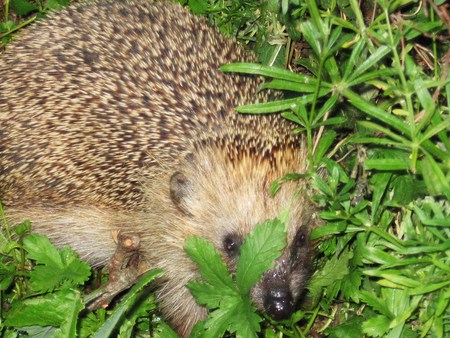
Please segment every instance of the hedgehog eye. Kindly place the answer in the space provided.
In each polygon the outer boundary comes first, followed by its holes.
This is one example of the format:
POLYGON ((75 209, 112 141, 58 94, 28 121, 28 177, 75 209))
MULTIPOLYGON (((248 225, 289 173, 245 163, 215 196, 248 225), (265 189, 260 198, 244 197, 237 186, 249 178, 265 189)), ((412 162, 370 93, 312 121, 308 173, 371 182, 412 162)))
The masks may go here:
POLYGON ((233 257, 233 256, 237 256, 240 252, 240 247, 242 242, 241 237, 235 234, 229 234, 224 238, 223 243, 223 247, 228 256, 233 257))

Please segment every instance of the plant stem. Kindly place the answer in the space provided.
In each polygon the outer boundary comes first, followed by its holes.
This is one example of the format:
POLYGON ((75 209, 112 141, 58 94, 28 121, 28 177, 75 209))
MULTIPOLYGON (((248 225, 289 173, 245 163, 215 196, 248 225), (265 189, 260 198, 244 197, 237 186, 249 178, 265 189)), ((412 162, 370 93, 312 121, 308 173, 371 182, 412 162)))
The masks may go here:
POLYGON ((355 0, 350 0, 350 5, 356 17, 356 22, 359 29, 361 33, 361 35, 366 42, 370 52, 374 53, 375 49, 371 40, 367 35, 366 32, 367 31, 362 13, 360 9, 359 1, 355 0))

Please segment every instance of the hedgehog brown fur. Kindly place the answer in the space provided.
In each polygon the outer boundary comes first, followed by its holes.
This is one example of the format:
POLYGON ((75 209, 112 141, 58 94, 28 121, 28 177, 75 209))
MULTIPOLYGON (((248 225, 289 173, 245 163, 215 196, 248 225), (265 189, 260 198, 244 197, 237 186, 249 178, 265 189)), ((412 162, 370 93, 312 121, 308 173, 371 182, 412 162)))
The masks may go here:
POLYGON ((227 252, 225 243, 238 246, 256 223, 275 217, 286 207, 291 207, 286 250, 276 264, 251 291, 256 305, 276 318, 284 317, 291 312, 307 277, 309 262, 308 230, 313 221, 313 213, 303 190, 294 182, 286 183, 274 198, 269 197, 268 188, 273 181, 287 173, 305 171, 306 161, 300 137, 292 133, 290 124, 277 115, 257 116, 235 114, 233 107, 248 103, 256 97, 260 80, 249 76, 225 74, 218 69, 221 65, 238 61, 254 61, 254 57, 233 41, 225 39, 202 19, 192 16, 176 4, 144 1, 120 2, 115 1, 69 7, 30 27, 10 45, 0 59, 0 191, 9 219, 14 222, 27 218, 33 221, 33 230, 47 235, 58 245, 70 244, 84 259, 96 266, 107 265, 116 247, 113 234, 117 231, 139 235, 141 260, 146 268, 162 268, 166 271, 157 294, 164 314, 184 337, 188 335, 194 323, 206 314, 205 309, 197 305, 185 286, 186 282, 199 276, 197 269, 183 251, 184 240, 191 235, 204 236, 215 244, 232 272, 236 262, 236 252, 227 252))

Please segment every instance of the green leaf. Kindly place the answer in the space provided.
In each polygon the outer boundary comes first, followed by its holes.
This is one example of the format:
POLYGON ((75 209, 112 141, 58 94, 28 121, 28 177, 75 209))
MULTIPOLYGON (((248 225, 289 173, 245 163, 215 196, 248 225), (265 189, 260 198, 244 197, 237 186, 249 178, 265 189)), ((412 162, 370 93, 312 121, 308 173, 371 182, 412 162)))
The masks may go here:
MULTIPOLYGON (((297 103, 299 99, 295 98, 293 99, 288 99, 277 101, 262 103, 243 105, 235 108, 236 111, 240 113, 256 114, 271 113, 279 112, 292 109, 297 103)), ((311 95, 309 98, 311 99, 311 95)))
POLYGON ((322 40, 320 32, 320 27, 321 29, 323 24, 319 24, 319 28, 316 28, 312 21, 310 20, 309 20, 304 22, 300 24, 300 29, 303 34, 309 45, 313 50, 315 54, 319 57, 323 56, 323 51, 322 40))
POLYGON ((348 83, 348 87, 352 87, 362 83, 367 83, 370 81, 384 78, 389 77, 396 74, 396 70, 389 68, 387 69, 378 70, 371 72, 365 73, 360 76, 356 78, 352 81, 348 83))
POLYGON ((31 222, 27 220, 26 220, 21 223, 15 226, 14 227, 13 229, 16 234, 20 236, 22 236, 31 231, 31 222))
POLYGON ((384 337, 385 335, 389 330, 389 326, 391 322, 392 321, 388 318, 384 316, 380 315, 376 315, 363 323, 362 326, 362 331, 372 337, 384 337))
POLYGON ((69 2, 69 0, 47 0, 45 4, 46 4, 46 10, 57 10, 64 7, 68 6, 69 2))
POLYGON ((385 128, 375 123, 367 121, 358 121, 358 124, 366 128, 371 129, 377 132, 381 132, 385 134, 395 140, 399 142, 405 146, 409 146, 410 142, 410 141, 398 135, 393 131, 392 132, 389 128, 385 128))
POLYGON ((199 0, 190 0, 188 2, 189 8, 193 14, 206 14, 209 6, 207 2, 199 0))
POLYGON ((230 321, 230 332, 232 333, 236 332, 237 337, 243 337, 241 338, 252 337, 258 337, 256 333, 260 331, 260 327, 261 317, 255 313, 255 309, 248 298, 244 298, 243 304, 239 304, 234 311, 234 315, 230 321))
POLYGON ((241 248, 241 254, 237 266, 236 277, 236 281, 242 294, 247 294, 252 286, 259 280, 264 272, 273 267, 274 261, 281 255, 281 251, 286 245, 286 233, 285 226, 280 220, 276 219, 275 220, 267 221, 261 224, 257 225, 250 235, 245 240, 241 248))
POLYGON ((353 46, 353 49, 345 69, 343 77, 344 81, 348 82, 349 77, 356 64, 356 59, 361 57, 361 54, 365 46, 365 41, 361 39, 353 46))
POLYGON ((445 129, 448 129, 450 126, 450 119, 447 120, 442 122, 437 125, 434 126, 430 125, 430 126, 424 133, 421 137, 421 140, 426 140, 432 138, 432 137, 445 129))
POLYGON ((201 336, 206 338, 210 338, 223 337, 226 331, 228 331, 230 326, 230 316, 233 316, 235 314, 235 310, 239 305, 239 301, 235 298, 231 298, 220 308, 215 310, 210 313, 206 321, 204 326, 205 330, 201 336))
POLYGON ((236 275, 236 285, 232 280, 224 263, 212 244, 208 243, 205 239, 194 237, 187 239, 185 243, 185 249, 188 254, 199 266, 204 281, 192 281, 188 283, 188 287, 198 302, 213 310, 206 321, 196 327, 195 336, 214 337, 221 336, 227 331, 234 333, 239 337, 256 337, 256 333, 260 331, 259 323, 261 319, 256 313, 248 294, 251 288, 261 277, 263 273, 273 266, 273 261, 281 254, 281 250, 285 246, 286 236, 285 223, 276 219, 257 225, 254 229, 246 238, 240 249, 240 256, 237 264, 236 275))
POLYGON ((388 306, 386 303, 386 300, 381 299, 373 292, 369 292, 364 290, 360 292, 360 296, 361 300, 375 310, 387 317, 391 318, 394 316, 393 315, 388 306))
POLYGON ((433 195, 439 195, 444 194, 450 201, 450 185, 447 179, 444 174, 440 168, 431 156, 426 156, 422 162, 422 174, 426 185, 429 191, 433 195))
POLYGON ((450 285, 450 279, 449 281, 445 281, 443 282, 426 285, 422 285, 411 289, 408 292, 409 295, 419 295, 429 293, 443 288, 449 285, 450 285))
MULTIPOLYGON (((335 94, 331 96, 330 96, 327 100, 322 106, 319 111, 313 122, 313 124, 318 124, 319 120, 323 118, 325 114, 331 111, 335 107, 337 103, 339 98, 339 94, 335 94)), ((335 117, 335 119, 344 118, 342 117, 335 117)), ((321 123, 324 125, 325 121, 321 123)))
MULTIPOLYGON (((10 326, 18 327, 38 325, 43 326, 63 327, 64 331, 68 333, 73 331, 76 320, 76 316, 83 308, 79 293, 73 290, 68 289, 38 297, 27 299, 13 303, 11 311, 7 311, 5 325, 10 326)), ((67 337, 72 337, 76 334, 71 335, 67 335, 67 337)))
POLYGON ((341 287, 341 291, 344 296, 347 298, 345 299, 351 299, 357 303, 359 303, 359 289, 361 285, 362 281, 362 275, 360 270, 358 269, 353 269, 353 271, 349 271, 349 274, 344 277, 342 281, 341 287))
POLYGON ((350 77, 348 81, 350 82, 353 81, 359 77, 369 69, 375 65, 390 52, 391 49, 388 46, 382 45, 368 58, 358 67, 356 68, 350 77))
POLYGON ((31 284, 34 291, 39 292, 45 292, 60 287, 64 282, 65 288, 85 283, 84 282, 89 278, 91 270, 89 265, 78 258, 75 252, 67 247, 58 251, 46 237, 35 234, 29 234, 24 240, 24 248, 28 253, 30 259, 36 260, 37 264, 30 273, 31 284))
POLYGON ((328 332, 330 338, 359 338, 363 337, 362 326, 364 319, 363 317, 354 316, 351 318, 346 320, 341 324, 332 328, 328 332))
POLYGON ((327 236, 334 234, 339 234, 344 232, 347 228, 347 224, 344 222, 342 222, 337 223, 331 223, 316 229, 314 229, 311 235, 311 239, 314 240, 327 236))
POLYGON ((326 120, 319 122, 313 126, 316 126, 314 127, 325 126, 329 126, 343 124, 348 121, 346 117, 333 117, 326 120))
POLYGON ((372 211, 371 220, 372 224, 376 224, 379 216, 381 214, 378 209, 381 203, 383 197, 390 182, 392 175, 391 173, 378 173, 374 174, 370 181, 373 186, 372 205, 372 211))
POLYGON ((424 82, 420 77, 414 81, 414 86, 415 92, 422 106, 425 111, 425 113, 420 120, 418 124, 418 130, 421 130, 424 126, 428 124, 433 115, 435 111, 435 104, 433 99, 426 87, 424 82))
POLYGON ((305 174, 297 174, 289 173, 278 179, 276 179, 272 184, 269 191, 271 196, 274 197, 281 187, 281 184, 288 181, 297 180, 304 178, 305 178, 305 174))
POLYGON ((322 292, 323 288, 328 287, 336 283, 341 281, 349 272, 349 262, 353 255, 350 251, 346 250, 340 255, 335 255, 325 263, 325 265, 315 272, 308 287, 311 293, 313 300, 317 300, 322 292))
POLYGON ((312 84, 317 84, 317 79, 306 75, 293 73, 291 71, 276 67, 260 65, 261 64, 243 63, 233 63, 227 65, 221 66, 220 69, 225 72, 233 72, 251 74, 259 75, 272 78, 279 79, 286 81, 295 82, 301 84, 309 83, 312 84))
POLYGON ((15 13, 21 16, 25 16, 29 14, 34 11, 36 11, 39 9, 36 5, 25 0, 11 0, 11 6, 15 13))
POLYGON ((212 244, 207 242, 206 239, 197 237, 192 237, 187 239, 186 240, 184 249, 190 257, 199 267, 202 278, 208 283, 224 290, 229 289, 236 290, 231 277, 229 274, 226 266, 212 244))
POLYGON ((23 243, 24 248, 28 253, 29 258, 35 260, 39 264, 47 264, 53 267, 61 269, 64 267, 61 257, 59 253, 55 247, 50 241, 47 237, 33 233, 24 238, 23 243))
POLYGON ((332 145, 335 140, 336 136, 336 132, 335 132, 331 130, 327 130, 322 136, 316 149, 314 156, 314 165, 318 165, 331 145, 332 145))
POLYGON ((139 280, 123 298, 113 311, 111 315, 108 319, 99 329, 92 337, 97 338, 109 337, 114 331, 117 327, 119 322, 125 315, 133 306, 137 299, 145 292, 144 287, 155 279, 163 274, 163 270, 159 269, 155 269, 147 272, 139 278, 139 280))
POLYGON ((1 262, 0 263, 0 291, 4 291, 7 290, 13 281, 15 276, 16 270, 16 266, 15 264, 11 264, 7 265, 1 262))
POLYGON ((387 158, 385 159, 366 159, 364 163, 364 167, 368 170, 376 169, 377 170, 384 170, 388 171, 397 170, 406 170, 410 169, 410 162, 407 160, 402 158, 396 159, 391 159, 387 158))
POLYGON ((220 306, 226 297, 231 296, 231 297, 236 296, 235 291, 229 288, 224 288, 198 281, 189 281, 187 286, 196 300, 198 304, 206 305, 210 309, 214 309, 220 306))
MULTIPOLYGON (((382 109, 363 99, 359 96, 350 90, 346 89, 342 93, 346 98, 350 100, 351 104, 365 113, 379 120, 384 122, 389 125, 393 128, 400 132, 409 135, 409 128, 403 121, 388 113, 382 109)), ((394 131, 391 132, 394 133, 394 131)))
POLYGON ((267 82, 262 85, 261 84, 261 89, 273 89, 289 91, 304 93, 313 93, 316 89, 316 84, 308 83, 300 83, 276 79, 269 82, 267 82))

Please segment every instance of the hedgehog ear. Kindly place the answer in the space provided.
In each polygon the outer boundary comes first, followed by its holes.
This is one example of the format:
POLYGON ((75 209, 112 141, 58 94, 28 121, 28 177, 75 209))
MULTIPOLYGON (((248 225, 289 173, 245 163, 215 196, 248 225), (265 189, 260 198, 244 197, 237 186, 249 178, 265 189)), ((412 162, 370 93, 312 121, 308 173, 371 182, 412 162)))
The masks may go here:
POLYGON ((170 181, 170 196, 175 206, 182 212, 187 215, 192 216, 187 207, 187 198, 189 198, 193 192, 193 184, 191 180, 187 178, 187 177, 184 173, 177 171, 171 176, 170 181))

